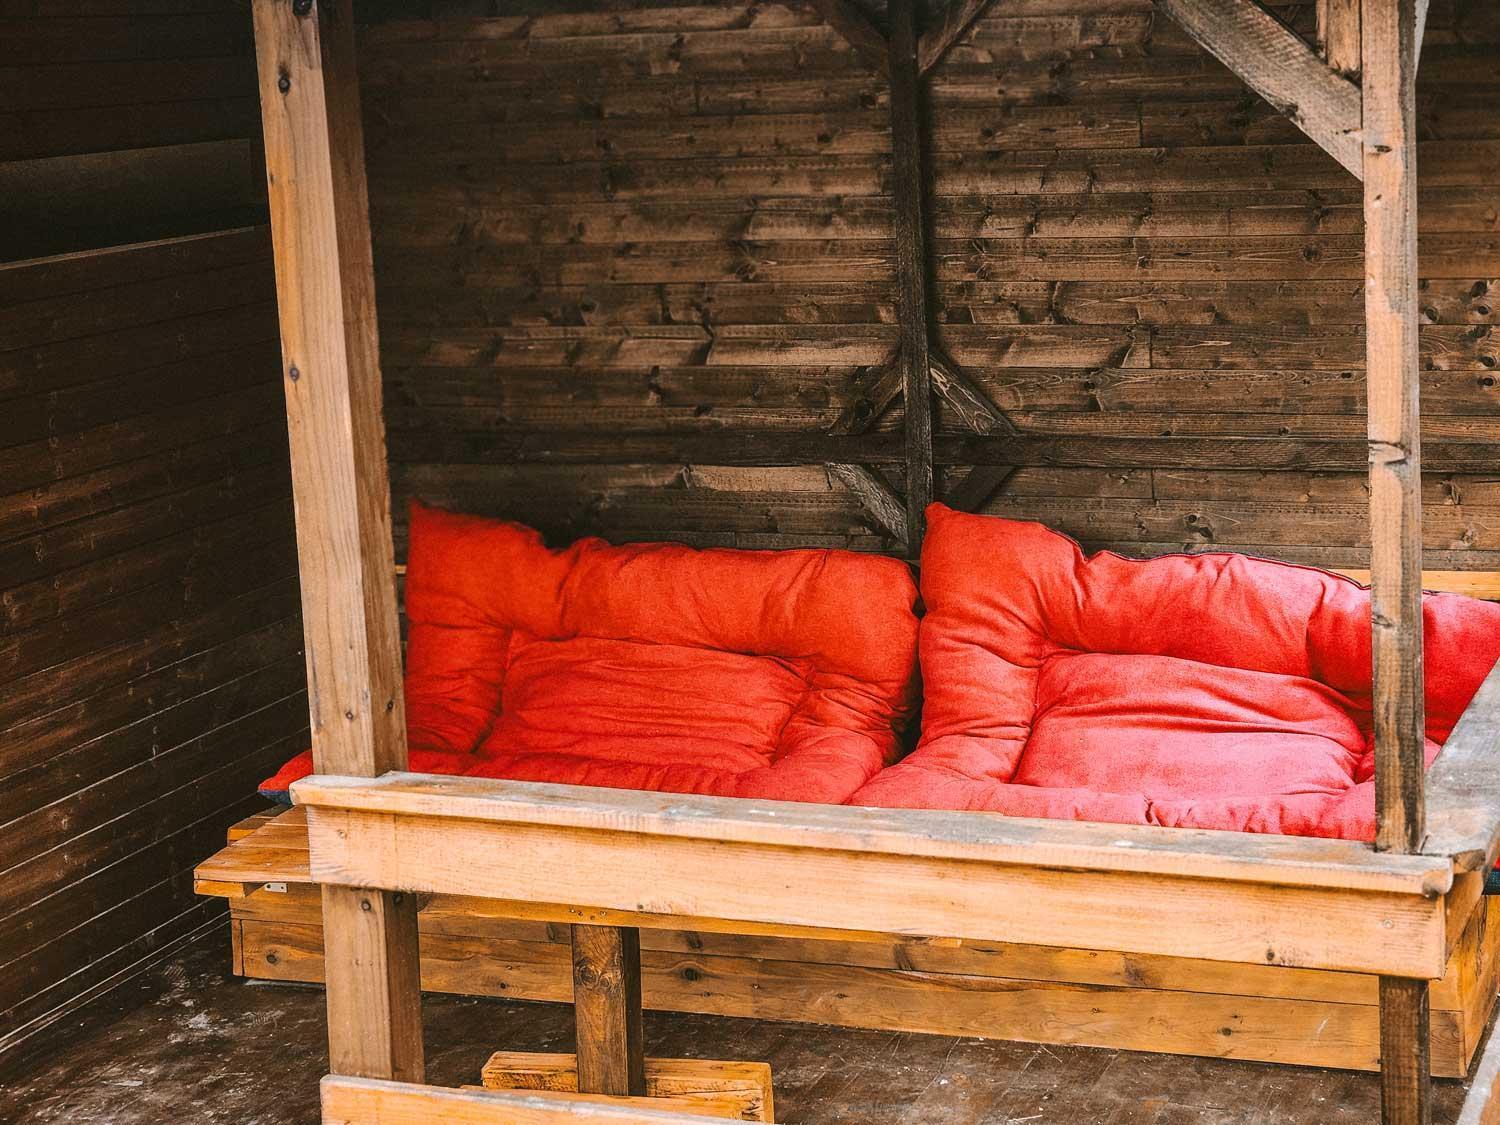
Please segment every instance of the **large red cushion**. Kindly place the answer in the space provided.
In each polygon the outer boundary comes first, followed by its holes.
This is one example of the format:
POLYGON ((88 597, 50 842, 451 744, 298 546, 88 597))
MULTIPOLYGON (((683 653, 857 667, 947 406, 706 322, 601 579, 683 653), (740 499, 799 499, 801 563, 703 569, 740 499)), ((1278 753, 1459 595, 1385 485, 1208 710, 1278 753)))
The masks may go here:
MULTIPOLYGON (((907 566, 898 560, 838 551, 697 550, 669 543, 615 547, 593 538, 556 552, 521 525, 455 514, 417 504, 412 507, 406 594, 408 633, 406 698, 412 769, 518 779, 840 804, 896 755, 897 733, 912 712, 916 687, 916 591, 907 566)), ((311 756, 302 754, 263 787, 273 792, 311 771, 311 756)))
MULTIPOLYGON (((1086 559, 1074 541, 1038 525, 959 513, 936 504, 929 510, 920 581, 927 614, 922 623, 923 731, 918 750, 859 790, 852 803, 877 806, 988 810, 1017 815, 1372 839, 1374 809, 1370 700, 1371 668, 1368 590, 1350 580, 1319 570, 1228 554, 1176 555, 1141 561, 1106 553, 1086 559)), ((1500 653, 1500 606, 1447 594, 1424 598, 1428 755, 1430 761, 1500 653)))

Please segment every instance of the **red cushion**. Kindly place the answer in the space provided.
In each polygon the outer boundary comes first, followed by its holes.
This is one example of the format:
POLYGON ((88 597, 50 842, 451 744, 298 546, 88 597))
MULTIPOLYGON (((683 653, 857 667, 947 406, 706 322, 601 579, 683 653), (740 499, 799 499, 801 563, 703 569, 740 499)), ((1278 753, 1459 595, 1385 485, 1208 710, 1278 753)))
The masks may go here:
MULTIPOLYGON (((986 810, 1018 815, 1373 839, 1369 591, 1348 579, 1315 569, 1227 554, 1177 555, 1141 561, 1106 553, 1086 559, 1073 541, 1038 525, 959 513, 934 504, 922 557, 923 734, 917 751, 861 789, 852 803, 879 806, 986 810)), ((1431 759, 1500 653, 1500 606, 1450 595, 1428 595, 1424 602, 1428 752, 1431 759)))
MULTIPOLYGON (((406 696, 412 769, 506 778, 840 804, 896 754, 897 735, 915 704, 916 589, 906 565, 898 560, 837 551, 697 550, 671 543, 615 547, 590 538, 559 552, 546 548, 537 533, 520 525, 454 514, 416 504, 412 508, 406 594, 408 633, 406 696)), ((280 790, 312 769, 304 754, 263 787, 280 790)))

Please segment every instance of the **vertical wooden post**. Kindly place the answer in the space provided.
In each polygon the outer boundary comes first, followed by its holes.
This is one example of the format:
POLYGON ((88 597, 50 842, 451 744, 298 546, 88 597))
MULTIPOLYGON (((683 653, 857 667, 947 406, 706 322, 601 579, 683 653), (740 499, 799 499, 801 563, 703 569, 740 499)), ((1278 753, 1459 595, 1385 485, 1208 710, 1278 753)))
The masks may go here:
POLYGON ((622 1096, 644 1096, 646 1092, 644 1058, 639 932, 636 928, 573 924, 571 928, 577 1056, 578 1089, 582 1092, 622 1096))
MULTIPOLYGON (((1368 411, 1370 465, 1373 709, 1376 766, 1377 848, 1402 852, 1419 851, 1425 837, 1424 752, 1425 715, 1422 641, 1420 424, 1418 363, 1415 91, 1417 0, 1376 0, 1361 5, 1361 38, 1368 411)), ((1380 997, 1383 1121, 1388 1125, 1427 1125, 1431 1119, 1427 981, 1381 978, 1380 997)))
POLYGON ((919 555, 924 530, 925 510, 933 496, 932 435, 932 388, 928 333, 925 228, 917 42, 913 0, 891 0, 888 8, 890 27, 888 51, 891 93, 894 223, 900 351, 905 416, 907 525, 907 547, 912 558, 919 555))
POLYGON ((1317 30, 1316 35, 1319 52, 1331 68, 1346 76, 1355 77, 1361 69, 1360 16, 1361 0, 1317 0, 1316 9, 1317 30))
MULTIPOLYGON (((351 0, 252 0, 289 427, 313 746, 318 771, 368 777, 406 766, 407 754, 373 278, 351 0)), ((339 1075, 419 1081, 423 1076, 416 912, 412 896, 325 886, 323 894, 331 1069, 339 1075)))

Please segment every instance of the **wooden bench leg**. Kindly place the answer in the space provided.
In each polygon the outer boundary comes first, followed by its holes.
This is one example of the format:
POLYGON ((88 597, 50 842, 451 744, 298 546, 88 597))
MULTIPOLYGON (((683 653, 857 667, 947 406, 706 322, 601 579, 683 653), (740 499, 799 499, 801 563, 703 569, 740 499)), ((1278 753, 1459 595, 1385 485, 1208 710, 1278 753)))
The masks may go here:
POLYGON ((1382 1108, 1382 1125, 1432 1125, 1429 1044, 1429 985, 1427 981, 1381 976, 1379 988, 1382 1108))
POLYGON ((642 1003, 639 931, 634 928, 575 924, 571 927, 577 1054, 578 1091, 621 1096, 646 1096, 646 1087, 642 1021, 642 1003))

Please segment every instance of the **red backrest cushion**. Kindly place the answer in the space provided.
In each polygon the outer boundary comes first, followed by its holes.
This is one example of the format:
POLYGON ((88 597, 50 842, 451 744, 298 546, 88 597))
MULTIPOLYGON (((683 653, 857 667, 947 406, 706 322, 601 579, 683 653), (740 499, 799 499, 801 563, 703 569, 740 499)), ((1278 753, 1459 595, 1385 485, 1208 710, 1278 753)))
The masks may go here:
POLYGON ((813 800, 841 800, 895 753, 898 730, 913 707, 915 690, 916 592, 906 565, 896 560, 836 551, 697 550, 672 543, 614 547, 593 538, 551 551, 531 529, 414 504, 405 600, 409 619, 407 705, 413 749, 478 752, 503 764, 493 771, 508 776, 813 800))
MULTIPOLYGON (((1352 581, 1323 571, 1230 554, 1173 555, 1141 561, 1104 553, 1086 559, 1075 542, 1040 525, 959 513, 935 504, 929 511, 922 566, 923 733, 917 754, 873 784, 857 801, 884 804, 920 804, 1228 828, 1365 835, 1373 808, 1369 794, 1354 791, 1371 776, 1369 591, 1352 581)), ((1500 606, 1446 594, 1424 598, 1429 757, 1437 749, 1500 654, 1500 606)))

